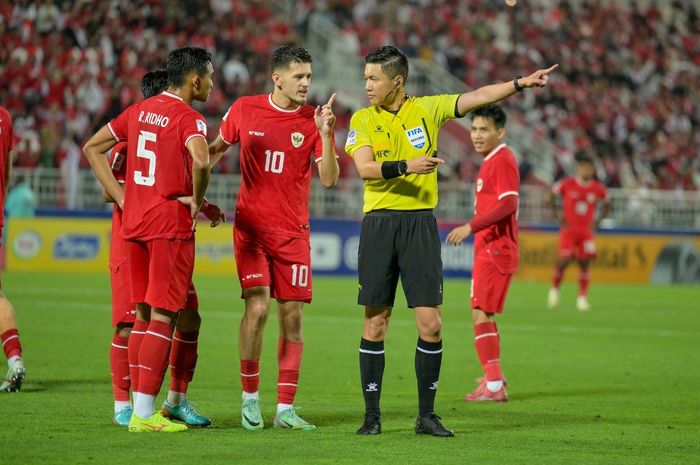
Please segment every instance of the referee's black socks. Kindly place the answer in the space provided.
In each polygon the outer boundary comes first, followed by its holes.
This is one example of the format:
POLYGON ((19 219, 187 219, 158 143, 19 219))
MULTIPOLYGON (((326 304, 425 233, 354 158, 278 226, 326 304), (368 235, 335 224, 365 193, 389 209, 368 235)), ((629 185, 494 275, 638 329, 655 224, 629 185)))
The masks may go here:
POLYGON ((380 415, 380 402, 382 381, 385 364, 384 341, 374 342, 362 338, 360 344, 359 355, 359 359, 362 387, 365 404, 365 413, 380 415))
POLYGON ((419 403, 419 415, 427 414, 434 411, 434 402, 437 391, 442 357, 442 340, 438 342, 428 342, 423 340, 419 337, 417 344, 415 355, 415 367, 418 387, 419 403))

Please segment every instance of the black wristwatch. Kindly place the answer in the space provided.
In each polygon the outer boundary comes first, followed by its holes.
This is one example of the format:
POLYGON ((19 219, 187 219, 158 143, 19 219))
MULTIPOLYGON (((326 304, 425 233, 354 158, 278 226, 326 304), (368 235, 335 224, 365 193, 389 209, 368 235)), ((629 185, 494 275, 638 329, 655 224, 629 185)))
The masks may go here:
POLYGON ((400 160, 398 163, 398 170, 400 175, 403 176, 407 174, 407 172, 408 166, 406 161, 404 160, 400 160))
POLYGON ((520 92, 524 90, 524 87, 520 86, 518 82, 518 80, 523 78, 524 77, 519 75, 515 77, 513 81, 514 87, 517 92, 520 92))

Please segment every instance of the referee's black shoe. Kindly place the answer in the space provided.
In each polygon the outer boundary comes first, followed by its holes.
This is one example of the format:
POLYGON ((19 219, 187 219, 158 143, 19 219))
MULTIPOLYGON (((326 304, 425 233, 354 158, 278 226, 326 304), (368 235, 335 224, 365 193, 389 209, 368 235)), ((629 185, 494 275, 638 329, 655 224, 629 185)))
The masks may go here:
POLYGON ((441 418, 433 412, 431 412, 426 414, 418 416, 416 420, 415 429, 416 434, 424 434, 442 437, 454 437, 454 431, 445 428, 441 422, 441 418))
POLYGON ((380 416, 376 414, 372 413, 366 413, 363 425, 357 430, 357 435, 377 435, 381 433, 381 425, 380 416))

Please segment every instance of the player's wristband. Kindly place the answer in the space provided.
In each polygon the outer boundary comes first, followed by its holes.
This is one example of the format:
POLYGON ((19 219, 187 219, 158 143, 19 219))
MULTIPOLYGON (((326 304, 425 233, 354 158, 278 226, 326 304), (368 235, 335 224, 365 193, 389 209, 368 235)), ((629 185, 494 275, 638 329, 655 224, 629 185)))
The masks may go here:
POLYGON ((523 78, 524 77, 519 75, 515 77, 513 81, 514 87, 517 92, 520 92, 524 90, 524 87, 520 86, 518 80, 523 78))
MULTIPOLYGON (((402 175, 399 164, 402 163, 402 161, 384 161, 381 166, 381 172, 384 179, 390 179, 398 177, 402 175)), ((403 161, 403 162, 405 164, 407 162, 403 161)))

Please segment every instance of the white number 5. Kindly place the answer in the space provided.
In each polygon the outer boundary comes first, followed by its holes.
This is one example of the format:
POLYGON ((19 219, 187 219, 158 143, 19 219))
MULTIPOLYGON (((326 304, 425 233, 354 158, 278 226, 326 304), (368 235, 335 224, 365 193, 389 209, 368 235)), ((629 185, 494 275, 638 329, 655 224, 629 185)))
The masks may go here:
POLYGON ((155 152, 146 148, 146 142, 156 142, 156 134, 154 133, 142 130, 138 139, 137 152, 137 157, 143 158, 147 159, 149 163, 148 168, 148 175, 144 176, 142 171, 134 171, 134 182, 137 184, 147 186, 153 186, 155 183, 156 157, 155 152))

